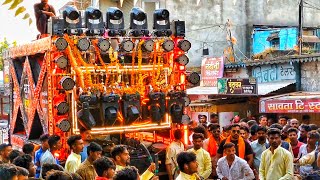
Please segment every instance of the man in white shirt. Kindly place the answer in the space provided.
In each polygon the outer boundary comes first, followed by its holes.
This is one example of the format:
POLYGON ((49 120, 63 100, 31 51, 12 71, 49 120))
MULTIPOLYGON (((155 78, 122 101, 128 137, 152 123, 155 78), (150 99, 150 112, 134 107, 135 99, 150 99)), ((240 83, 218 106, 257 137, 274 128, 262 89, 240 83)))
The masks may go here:
POLYGON ((175 140, 167 147, 166 152, 166 160, 165 162, 167 171, 169 178, 169 180, 172 180, 178 175, 177 170, 178 170, 176 158, 179 153, 184 151, 184 145, 181 140, 182 138, 182 133, 180 129, 178 129, 174 131, 174 136, 175 140))
POLYGON ((242 179, 251 180, 255 178, 254 174, 247 162, 244 160, 235 155, 235 144, 234 144, 230 142, 225 144, 224 145, 224 152, 226 155, 218 160, 217 167, 217 174, 220 179, 225 180, 238 180, 242 179))

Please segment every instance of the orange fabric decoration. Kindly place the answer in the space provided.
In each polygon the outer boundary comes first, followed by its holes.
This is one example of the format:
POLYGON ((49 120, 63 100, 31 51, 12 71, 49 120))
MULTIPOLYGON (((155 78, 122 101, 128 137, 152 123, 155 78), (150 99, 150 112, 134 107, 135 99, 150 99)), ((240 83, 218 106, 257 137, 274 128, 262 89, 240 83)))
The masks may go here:
MULTIPOLYGON (((238 142, 238 156, 243 159, 245 159, 245 142, 243 138, 241 137, 239 137, 238 142)), ((231 136, 229 136, 226 140, 225 144, 226 143, 232 142, 231 141, 231 136)), ((225 157, 225 154, 224 155, 225 157)))
POLYGON ((216 156, 217 152, 217 144, 212 134, 211 136, 210 134, 208 146, 208 151, 211 157, 212 157, 216 156))

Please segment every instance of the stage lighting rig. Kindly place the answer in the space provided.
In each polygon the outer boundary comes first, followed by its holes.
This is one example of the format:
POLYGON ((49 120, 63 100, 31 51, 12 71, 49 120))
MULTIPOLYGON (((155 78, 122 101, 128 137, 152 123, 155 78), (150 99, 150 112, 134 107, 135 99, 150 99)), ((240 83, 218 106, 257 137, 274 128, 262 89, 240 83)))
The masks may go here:
POLYGON ((133 7, 130 13, 130 28, 131 30, 129 34, 130 34, 130 36, 138 37, 143 36, 149 36, 149 33, 147 19, 147 15, 142 9, 138 7, 133 7))
POLYGON ((119 104, 120 96, 116 94, 112 94, 108 95, 103 95, 102 98, 102 107, 105 121, 106 125, 110 125, 108 126, 114 125, 116 120, 117 120, 117 115, 119 108, 119 104))
POLYGON ((67 119, 63 119, 55 125, 63 132, 69 132, 69 131, 71 128, 71 124, 67 119))
POLYGON ((106 16, 106 28, 108 32, 108 36, 112 37, 119 36, 124 36, 126 35, 126 31, 124 29, 124 21, 123 12, 118 8, 115 7, 111 7, 107 9, 106 16))
POLYGON ((74 6, 68 6, 63 10, 64 28, 66 33, 70 35, 80 35, 83 33, 82 26, 82 20, 80 11, 74 6))
POLYGON ((77 112, 77 117, 79 122, 82 127, 86 129, 90 129, 96 125, 96 122, 93 116, 90 112, 89 106, 90 108, 89 102, 83 102, 82 104, 82 108, 81 110, 77 112))
POLYGON ((68 91, 72 90, 75 85, 75 81, 70 77, 69 76, 65 76, 61 78, 60 83, 61 87, 65 90, 68 91))
POLYGON ((79 100, 81 103, 86 102, 90 103, 88 104, 91 105, 96 105, 99 101, 97 95, 93 94, 89 95, 85 94, 83 94, 79 96, 79 100))
POLYGON ((156 122, 156 123, 160 124, 160 123, 164 116, 165 112, 165 94, 162 92, 151 92, 153 93, 149 93, 149 109, 152 122, 156 122))
POLYGON ((166 9, 158 9, 154 11, 153 18, 153 25, 154 33, 157 37, 166 36, 171 36, 172 32, 170 29, 170 17, 169 19, 170 14, 168 10, 166 9))
POLYGON ((194 85, 198 84, 200 81, 200 77, 198 73, 194 72, 193 72, 188 75, 187 76, 187 81, 194 85))
POLYGON ((183 110, 186 104, 185 101, 186 93, 182 91, 170 91, 168 94, 169 98, 170 98, 168 102, 168 110, 171 116, 173 124, 174 123, 181 123, 183 114, 183 110))
POLYGON ((95 35, 103 35, 105 32, 104 24, 103 19, 102 13, 99 9, 92 7, 88 7, 85 12, 85 26, 87 29, 86 34, 90 36, 95 35))
POLYGON ((141 102, 140 98, 140 94, 138 93, 134 94, 124 94, 122 97, 122 107, 123 115, 125 120, 125 124, 128 125, 130 124, 138 118, 139 118, 140 114, 141 105, 140 102, 141 102))

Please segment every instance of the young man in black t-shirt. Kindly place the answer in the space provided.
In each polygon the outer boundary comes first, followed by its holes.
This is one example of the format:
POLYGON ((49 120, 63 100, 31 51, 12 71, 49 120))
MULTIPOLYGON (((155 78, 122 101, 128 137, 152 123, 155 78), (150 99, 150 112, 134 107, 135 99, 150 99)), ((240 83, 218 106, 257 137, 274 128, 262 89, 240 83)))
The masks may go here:
POLYGON ((48 4, 48 0, 41 0, 41 3, 38 3, 34 5, 34 9, 35 13, 37 27, 38 31, 42 34, 46 34, 47 32, 47 24, 48 20, 50 17, 54 17, 55 15, 56 14, 54 9, 53 6, 52 6, 48 4))
POLYGON ((217 157, 218 159, 222 157, 223 155, 224 148, 223 147, 227 140, 235 144, 236 154, 238 156, 246 160, 250 166, 251 167, 253 167, 253 151, 249 143, 242 138, 240 140, 240 125, 236 124, 232 124, 231 127, 231 135, 225 139, 220 142, 219 148, 217 152, 217 157), (241 157, 241 153, 239 156, 239 141, 243 141, 242 142, 244 145, 244 157, 241 157))

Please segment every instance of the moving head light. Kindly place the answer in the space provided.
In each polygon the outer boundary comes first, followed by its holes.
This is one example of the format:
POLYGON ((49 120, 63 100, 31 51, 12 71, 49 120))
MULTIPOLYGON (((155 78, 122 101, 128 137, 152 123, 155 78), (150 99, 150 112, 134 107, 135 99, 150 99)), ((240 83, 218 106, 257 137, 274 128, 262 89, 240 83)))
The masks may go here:
POLYGON ((112 37, 117 36, 123 36, 127 33, 126 32, 124 29, 124 20, 123 13, 119 8, 113 7, 111 7, 107 9, 106 16, 106 28, 108 31, 108 35, 112 37))
POLYGON ((88 29, 86 33, 88 35, 103 35, 105 31, 104 27, 103 16, 102 18, 102 13, 99 9, 92 7, 88 7, 85 12, 85 27, 88 29))

